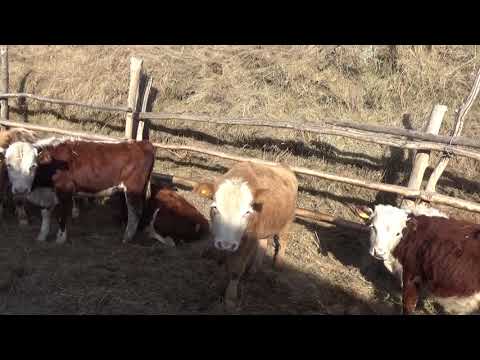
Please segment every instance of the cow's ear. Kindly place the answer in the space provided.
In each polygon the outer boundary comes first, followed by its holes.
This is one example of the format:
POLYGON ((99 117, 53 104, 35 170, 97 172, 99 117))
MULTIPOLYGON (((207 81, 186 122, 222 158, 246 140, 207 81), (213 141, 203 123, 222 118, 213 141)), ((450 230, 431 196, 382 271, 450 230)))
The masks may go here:
POLYGON ((353 209, 357 216, 358 216, 365 221, 369 221, 374 212, 370 207, 366 206, 354 206, 353 209))
POLYGON ((267 197, 268 193, 268 189, 264 188, 258 188, 260 189, 256 189, 253 193, 253 202, 252 207, 255 211, 259 212, 262 210, 263 204, 267 197))
POLYGON ((209 199, 213 199, 213 196, 215 191, 215 187, 213 183, 211 182, 202 182, 200 183, 194 187, 193 191, 201 196, 202 196, 209 199))
POLYGON ((39 164, 47 164, 51 162, 52 160, 52 158, 50 152, 47 150, 42 150, 38 155, 37 160, 39 164))

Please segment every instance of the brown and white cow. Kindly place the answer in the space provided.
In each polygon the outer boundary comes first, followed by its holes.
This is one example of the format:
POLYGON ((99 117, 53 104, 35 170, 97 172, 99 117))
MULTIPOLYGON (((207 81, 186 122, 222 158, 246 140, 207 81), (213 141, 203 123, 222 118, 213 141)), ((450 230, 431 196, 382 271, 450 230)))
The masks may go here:
MULTIPOLYGON (((203 240, 209 232, 209 222, 198 210, 176 191, 174 187, 169 184, 161 183, 157 184, 151 183, 151 195, 148 200, 138 227, 139 232, 143 230, 148 236, 159 241, 168 246, 175 247, 177 243, 184 242, 188 243, 203 240)), ((126 208, 124 199, 122 205, 120 219, 122 222, 126 221, 126 208)))
POLYGON ((252 273, 256 272, 262 264, 269 239, 273 239, 277 246, 277 253, 274 259, 274 266, 278 268, 282 266, 288 238, 286 234, 290 225, 294 220, 298 187, 298 182, 293 172, 285 166, 269 166, 246 162, 242 162, 232 167, 229 171, 212 182, 202 182, 195 188, 195 192, 213 200, 210 213, 213 242, 216 249, 224 251, 227 255, 226 262, 229 281, 224 294, 227 308, 234 307, 238 299, 238 284, 244 273, 248 270, 252 273))
POLYGON ((364 207, 358 209, 358 213, 370 223, 371 230, 370 241, 370 254, 383 262, 387 268, 399 278, 402 283, 403 313, 410 314, 415 310, 420 291, 425 290, 442 306, 447 313, 466 314, 478 310, 480 305, 480 225, 450 218, 446 215, 433 208, 423 208, 411 210, 407 210, 387 205, 376 205, 374 210, 364 207))
MULTIPOLYGON (((0 132, 0 217, 2 216, 5 204, 10 194, 8 177, 5 162, 5 154, 6 150, 12 143, 20 141, 32 143, 37 140, 37 134, 29 130, 21 128, 16 128, 0 132)), ((23 204, 15 203, 15 211, 18 221, 21 226, 28 225, 28 218, 23 204)))
POLYGON ((34 143, 18 142, 11 144, 5 155, 9 179, 11 183, 13 196, 24 195, 31 202, 42 207, 42 228, 37 239, 41 241, 46 240, 50 226, 50 219, 54 208, 58 205, 58 216, 59 228, 56 241, 61 244, 67 240, 67 224, 71 215, 73 194, 92 196, 108 196, 118 191, 124 192, 128 209, 128 222, 122 242, 129 242, 136 232, 148 191, 149 183, 154 161, 155 149, 149 141, 139 141, 99 142, 74 139, 59 139, 53 138, 38 141, 34 143))

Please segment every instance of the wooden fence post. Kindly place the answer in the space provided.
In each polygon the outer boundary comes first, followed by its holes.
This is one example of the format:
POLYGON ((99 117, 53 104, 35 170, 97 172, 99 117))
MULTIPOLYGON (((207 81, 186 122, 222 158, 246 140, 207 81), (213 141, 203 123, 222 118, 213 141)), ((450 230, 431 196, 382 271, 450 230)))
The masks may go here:
MULTIPOLYGON (((138 102, 140 83, 143 61, 143 59, 135 57, 131 57, 130 62, 130 75, 129 86, 128 101, 128 105, 135 113, 138 108, 138 102)), ((125 137, 128 139, 133 139, 134 122, 135 120, 132 113, 127 113, 126 117, 125 130, 125 137)))
MULTIPOLYGON (((151 87, 153 82, 153 78, 149 77, 144 91, 142 104, 141 108, 141 112, 146 112, 148 101, 150 95, 151 87)), ((145 127, 145 123, 143 120, 139 120, 137 130, 136 140, 139 141, 143 140, 144 131, 145 127)))
MULTIPOLYGON (((8 46, 0 46, 0 93, 8 93, 9 85, 9 80, 8 59, 8 46)), ((8 99, 2 99, 0 102, 0 117, 4 119, 8 119, 8 99)))
MULTIPOLYGON (((417 151, 415 157, 413 166, 408 185, 408 188, 413 189, 420 189, 421 187, 425 171, 429 164, 430 151, 417 151)), ((433 109, 428 123, 425 132, 431 134, 437 135, 439 131, 445 114, 448 108, 444 105, 440 105, 436 104, 433 109)), ((415 203, 411 200, 405 198, 402 202, 402 207, 407 208, 412 208, 415 203)))

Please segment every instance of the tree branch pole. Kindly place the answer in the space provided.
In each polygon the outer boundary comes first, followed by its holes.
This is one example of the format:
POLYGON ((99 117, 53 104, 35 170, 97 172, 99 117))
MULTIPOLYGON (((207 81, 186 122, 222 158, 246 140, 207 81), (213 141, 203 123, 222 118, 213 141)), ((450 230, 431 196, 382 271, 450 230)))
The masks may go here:
MULTIPOLYGON (((150 95, 151 87, 153 82, 153 78, 149 77, 144 91, 142 104, 141 109, 142 112, 145 112, 147 107, 148 101, 150 95)), ((145 122, 141 119, 138 123, 136 140, 138 141, 143 140, 144 130, 145 126, 145 122)))
MULTIPOLYGON (((141 75, 142 71, 143 59, 135 57, 131 57, 130 62, 130 77, 128 97, 128 107, 136 111, 137 111, 139 92, 141 75)), ((132 113, 126 113, 125 132, 125 137, 129 139, 133 139, 133 133, 135 126, 135 122, 138 118, 132 113)))
MULTIPOLYGON (((466 116, 468 112, 473 105, 477 96, 480 91, 480 70, 479 70, 476 77, 474 84, 466 100, 457 113, 457 115, 453 131, 452 132, 452 137, 459 136, 463 128, 466 116)), ((429 191, 434 192, 438 181, 447 166, 449 162, 450 155, 447 150, 440 159, 437 165, 431 175, 426 187, 426 190, 429 191)))
MULTIPOLYGON (((8 92, 9 86, 9 80, 8 57, 8 47, 2 45, 0 48, 0 93, 4 93, 8 92)), ((8 103, 8 99, 0 99, 0 118, 9 119, 8 103)))
POLYGON ((142 112, 138 114, 139 119, 162 120, 180 120, 194 122, 200 122, 216 124, 237 125, 279 128, 323 134, 330 130, 349 129, 364 131, 376 134, 386 134, 415 140, 428 141, 443 144, 465 146, 480 148, 480 141, 465 137, 456 137, 428 134, 421 132, 412 130, 395 128, 385 126, 369 124, 360 124, 352 121, 330 120, 323 120, 316 123, 309 121, 302 120, 297 122, 285 120, 280 121, 266 120, 247 118, 216 118, 204 115, 194 115, 190 114, 142 112))
POLYGON ((42 102, 61 105, 66 105, 77 106, 91 109, 96 110, 104 111, 121 112, 133 112, 132 108, 120 106, 108 106, 104 105, 92 104, 82 102, 67 100, 55 99, 47 97, 35 95, 27 93, 4 93, 0 92, 0 99, 15 98, 26 98, 42 102))
MULTIPOLYGON (((425 171, 429 165, 430 153, 429 151, 418 151, 415 156, 414 164, 412 170, 409 181, 408 186, 409 189, 420 189, 421 187, 425 171)), ((426 129, 426 133, 434 134, 438 134, 445 114, 448 108, 444 105, 435 105, 433 109, 426 129)), ((415 205, 413 201, 405 198, 402 202, 402 207, 411 208, 415 205)))
MULTIPOLYGON (((476 212, 480 212, 480 204, 435 193, 419 190, 413 190, 402 186, 371 182, 363 180, 339 176, 320 171, 299 167, 290 166, 291 170, 298 174, 311 176, 348 184, 373 190, 394 193, 410 198, 419 198, 427 202, 431 202, 451 206, 457 208, 476 212)), ((261 164, 270 165, 277 165, 277 163, 253 158, 231 155, 218 151, 183 145, 170 145, 158 143, 152 143, 158 149, 195 152, 235 161, 248 161, 261 164)), ((104 136, 53 128, 37 125, 0 120, 0 124, 13 127, 22 127, 27 129, 68 135, 81 138, 105 141, 118 141, 118 138, 104 136)))

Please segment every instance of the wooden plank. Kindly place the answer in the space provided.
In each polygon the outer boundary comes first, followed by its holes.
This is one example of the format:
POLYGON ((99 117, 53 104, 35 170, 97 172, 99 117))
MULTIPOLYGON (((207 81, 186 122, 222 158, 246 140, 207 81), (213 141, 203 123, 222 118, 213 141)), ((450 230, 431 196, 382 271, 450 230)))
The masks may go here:
MULTIPOLYGON (((135 111, 137 111, 140 83, 143 61, 143 59, 135 57, 131 57, 130 62, 130 77, 128 97, 127 103, 129 108, 131 108, 135 111)), ((129 139, 133 139, 133 134, 136 118, 133 113, 126 113, 125 133, 125 137, 129 139)))

